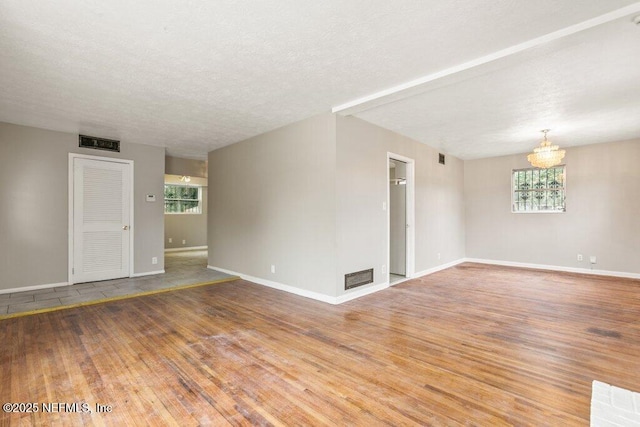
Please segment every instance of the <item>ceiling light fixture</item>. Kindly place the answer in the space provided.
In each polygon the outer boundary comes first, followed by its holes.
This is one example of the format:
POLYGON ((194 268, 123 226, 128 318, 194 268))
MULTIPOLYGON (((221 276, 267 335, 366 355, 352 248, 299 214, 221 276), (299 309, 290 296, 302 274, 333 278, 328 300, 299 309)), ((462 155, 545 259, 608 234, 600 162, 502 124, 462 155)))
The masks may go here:
POLYGON ((559 150, 559 146, 555 145, 551 145, 551 141, 546 140, 549 129, 545 129, 540 132, 544 132, 544 138, 539 147, 535 148, 532 153, 527 156, 528 161, 530 162, 532 166, 546 169, 560 164, 565 155, 565 150, 559 150))

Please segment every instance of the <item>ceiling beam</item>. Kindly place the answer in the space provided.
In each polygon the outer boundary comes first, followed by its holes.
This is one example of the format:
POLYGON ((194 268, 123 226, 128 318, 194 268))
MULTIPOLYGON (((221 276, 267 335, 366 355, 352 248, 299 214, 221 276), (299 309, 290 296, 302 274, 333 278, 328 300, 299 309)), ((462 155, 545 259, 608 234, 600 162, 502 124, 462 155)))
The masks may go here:
POLYGON ((640 1, 627 6, 570 26, 516 45, 495 52, 423 77, 418 78, 342 104, 332 108, 332 112, 344 115, 351 115, 406 98, 440 87, 461 81, 477 75, 484 74, 496 68, 501 68, 515 60, 521 60, 523 55, 531 53, 534 49, 569 36, 607 23, 640 12, 640 1))

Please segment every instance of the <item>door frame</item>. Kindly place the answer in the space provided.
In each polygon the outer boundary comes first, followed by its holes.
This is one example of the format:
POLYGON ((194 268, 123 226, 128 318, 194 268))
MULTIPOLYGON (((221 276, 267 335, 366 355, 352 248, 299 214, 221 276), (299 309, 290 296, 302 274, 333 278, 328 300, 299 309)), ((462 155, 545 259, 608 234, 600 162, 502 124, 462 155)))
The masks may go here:
POLYGON ((405 277, 408 279, 413 277, 415 273, 415 160, 395 153, 387 152, 386 161, 386 167, 387 219, 386 223, 387 229, 387 258, 386 262, 387 268, 387 283, 389 283, 389 279, 391 240, 391 236, 390 213, 391 209, 390 202, 390 183, 389 164, 390 160, 397 160, 406 163, 406 217, 406 223, 409 227, 406 227, 405 265, 405 277))
POLYGON ((129 215, 130 219, 129 224, 130 229, 129 238, 129 277, 133 277, 134 265, 134 235, 135 231, 134 224, 134 161, 130 160, 108 157, 97 156, 74 153, 69 153, 68 188, 68 285, 74 284, 74 276, 73 272, 74 264, 74 196, 74 159, 84 159, 116 163, 127 164, 130 168, 129 215))

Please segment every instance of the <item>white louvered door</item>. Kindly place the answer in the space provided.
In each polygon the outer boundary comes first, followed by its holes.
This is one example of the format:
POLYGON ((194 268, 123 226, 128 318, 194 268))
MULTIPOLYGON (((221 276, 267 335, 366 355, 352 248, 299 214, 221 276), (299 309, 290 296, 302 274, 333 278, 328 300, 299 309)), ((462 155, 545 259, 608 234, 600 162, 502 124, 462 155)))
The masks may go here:
POLYGON ((130 277, 130 204, 131 164, 80 158, 74 158, 73 190, 73 282, 77 283, 130 277))

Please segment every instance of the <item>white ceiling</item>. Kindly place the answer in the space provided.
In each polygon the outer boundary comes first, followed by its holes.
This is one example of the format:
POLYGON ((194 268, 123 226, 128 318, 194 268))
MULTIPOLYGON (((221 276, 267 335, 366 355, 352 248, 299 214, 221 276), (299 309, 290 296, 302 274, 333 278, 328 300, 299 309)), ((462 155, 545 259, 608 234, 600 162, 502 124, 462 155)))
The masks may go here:
POLYGON ((622 0, 425 0, 407 1, 369 0, 188 1, 60 0, 51 3, 35 0, 0 0, 0 121, 167 147, 168 155, 205 159, 206 152, 426 76, 434 77, 427 84, 343 111, 416 139, 452 155, 468 159, 530 151, 540 140, 539 129, 551 128, 550 139, 564 147, 640 137, 640 25, 633 25, 633 18, 640 13, 640 3, 622 0), (586 21, 583 31, 564 31, 586 21), (531 44, 532 40, 551 34, 556 36, 531 44))

